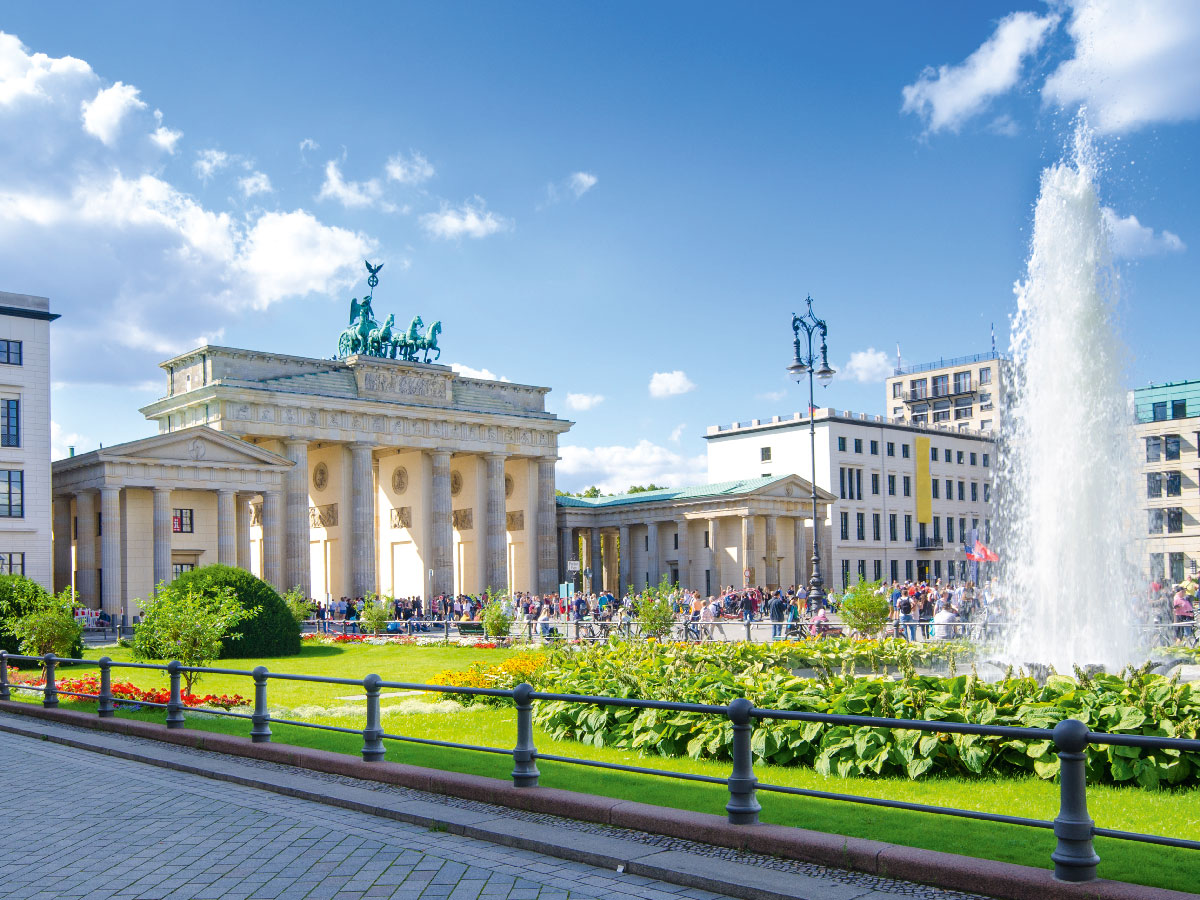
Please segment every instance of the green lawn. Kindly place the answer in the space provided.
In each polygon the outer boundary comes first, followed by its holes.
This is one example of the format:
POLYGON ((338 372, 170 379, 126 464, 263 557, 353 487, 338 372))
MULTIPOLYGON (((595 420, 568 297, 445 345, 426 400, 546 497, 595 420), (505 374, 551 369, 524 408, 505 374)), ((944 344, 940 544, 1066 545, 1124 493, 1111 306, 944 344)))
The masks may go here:
MULTIPOLYGON (((1049 831, 762 792, 758 793, 765 821, 1047 868, 1055 840, 1049 831)), ((1053 819, 1058 807, 1058 785, 1036 779, 922 780, 824 777, 809 769, 758 765, 756 773, 761 782, 1040 818, 1053 819)), ((355 678, 374 671, 386 680, 420 682, 445 669, 461 669, 478 660, 497 662, 512 651, 403 646, 342 645, 305 647, 302 656, 260 661, 274 671, 355 678)), ((383 698, 383 724, 388 733, 510 748, 515 739, 515 714, 509 708, 462 707, 439 696, 406 694, 383 698)), ((1089 809, 1098 826, 1200 840, 1200 789, 1150 792, 1137 788, 1089 787, 1089 809)), ((541 784, 678 808, 721 814, 728 795, 721 786, 679 782, 659 777, 586 769, 540 760, 541 784)), ((1098 838, 1101 876, 1187 891, 1194 890, 1200 857, 1196 852, 1098 838)), ((365 705, 353 687, 270 681, 269 700, 273 716, 362 728, 365 705)), ((725 777, 729 763, 641 756, 633 752, 552 740, 537 728, 534 741, 542 752, 725 777)), ((510 758, 388 741, 388 760, 502 778, 511 772, 510 758)), ((273 724, 276 741, 356 754, 362 744, 358 737, 273 724)), ((247 734, 249 723, 189 712, 188 727, 227 733, 247 734)), ((198 692, 252 694, 248 678, 211 675, 197 686, 198 692)), ((115 670, 114 677, 147 687, 164 685, 164 674, 138 670, 115 670)), ((88 654, 128 660, 128 650, 107 648, 88 654)), ((162 721, 161 710, 122 714, 150 721, 162 721)), ((258 661, 229 662, 230 667, 251 669, 258 661)))

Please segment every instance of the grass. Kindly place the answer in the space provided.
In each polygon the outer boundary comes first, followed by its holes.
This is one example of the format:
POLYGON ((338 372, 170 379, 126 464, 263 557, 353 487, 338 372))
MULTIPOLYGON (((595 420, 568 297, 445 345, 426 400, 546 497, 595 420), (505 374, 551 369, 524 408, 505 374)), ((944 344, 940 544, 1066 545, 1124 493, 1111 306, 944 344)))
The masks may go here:
MULTIPOLYGON (((759 791, 763 821, 912 846, 1048 868, 1055 838, 1049 831, 759 791)), ((766 783, 1052 820, 1058 809, 1058 785, 1034 778, 969 780, 946 778, 922 780, 825 777, 810 769, 759 765, 755 774, 766 783)), ((247 670, 260 662, 275 671, 353 678, 375 671, 386 680, 422 682, 443 669, 461 669, 478 660, 497 662, 512 651, 404 646, 306 646, 300 657, 228 663, 247 670)), ((388 733, 510 748, 515 738, 515 713, 507 707, 462 707, 441 697, 402 695, 383 698, 383 725, 388 733)), ((1100 827, 1200 839, 1200 789, 1147 791, 1134 787, 1092 786, 1088 790, 1089 811, 1100 827)), ((721 815, 728 795, 722 786, 689 783, 683 791, 677 781, 655 776, 594 770, 539 759, 542 785, 721 815)), ((1194 851, 1097 838, 1101 877, 1187 891, 1194 890, 1199 859, 1194 851)), ((268 690, 273 715, 354 728, 362 728, 365 704, 353 687, 272 681, 268 690)), ((506 779, 513 765, 508 757, 388 741, 387 760, 506 779)), ((553 741, 539 728, 534 740, 542 752, 723 777, 728 775, 729 763, 644 756, 629 751, 553 741)), ((277 742, 355 754, 362 748, 360 737, 272 724, 277 742)), ((249 723, 188 712, 188 728, 246 735, 249 723)), ((249 678, 210 675, 198 685, 198 692, 251 694, 249 678)), ((162 687, 166 677, 157 672, 119 669, 119 678, 147 687, 162 687)), ((162 711, 120 712, 122 716, 161 723, 162 711)), ((88 654, 127 661, 128 650, 107 648, 88 654)), ((94 704, 78 703, 75 708, 94 709, 94 704)))

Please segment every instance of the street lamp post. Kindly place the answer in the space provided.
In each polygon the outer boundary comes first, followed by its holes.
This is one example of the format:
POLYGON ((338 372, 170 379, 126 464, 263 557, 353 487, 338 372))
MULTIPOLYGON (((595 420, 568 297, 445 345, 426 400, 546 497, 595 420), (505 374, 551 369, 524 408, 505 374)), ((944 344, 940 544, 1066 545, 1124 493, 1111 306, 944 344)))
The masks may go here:
POLYGON ((811 505, 813 520, 813 540, 812 569, 807 595, 807 605, 810 610, 825 603, 825 594, 823 581, 820 570, 820 559, 816 488, 814 400, 814 376, 824 387, 829 384, 835 372, 828 363, 826 339, 827 327, 824 321, 816 317, 812 310, 812 299, 810 295, 806 298, 807 312, 803 317, 793 314, 792 325, 794 336, 794 361, 786 368, 799 383, 807 373, 809 385, 809 405, 811 473, 811 505), (820 335, 819 364, 813 345, 813 337, 818 331, 820 335), (807 354, 802 354, 801 329, 805 332, 807 340, 807 354))

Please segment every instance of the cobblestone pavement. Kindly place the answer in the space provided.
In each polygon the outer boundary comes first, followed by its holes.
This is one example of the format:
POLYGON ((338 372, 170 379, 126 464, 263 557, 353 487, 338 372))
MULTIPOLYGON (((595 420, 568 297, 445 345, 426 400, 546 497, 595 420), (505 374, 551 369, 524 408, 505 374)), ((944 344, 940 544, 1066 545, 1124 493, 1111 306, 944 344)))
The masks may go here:
POLYGON ((0 898, 7 900, 103 900, 108 897, 147 900, 358 900, 362 898, 477 900, 573 900, 577 898, 722 900, 720 895, 615 872, 293 798, 5 733, 0 739, 0 768, 4 773, 5 840, 0 851, 0 898))

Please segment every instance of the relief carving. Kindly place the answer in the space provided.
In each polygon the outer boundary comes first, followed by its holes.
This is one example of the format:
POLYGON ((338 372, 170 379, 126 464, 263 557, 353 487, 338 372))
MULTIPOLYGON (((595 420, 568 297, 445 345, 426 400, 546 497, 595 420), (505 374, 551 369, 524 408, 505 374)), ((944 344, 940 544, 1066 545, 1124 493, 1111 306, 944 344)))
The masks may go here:
POLYGON ((402 507, 390 509, 390 523, 392 528, 399 528, 412 529, 412 507, 402 507))
POLYGON ((515 511, 506 513, 506 529, 511 532, 519 531, 523 531, 525 526, 524 511, 515 511))
POLYGON ((393 470, 391 481, 393 492, 398 495, 402 495, 406 492, 409 482, 409 475, 405 467, 401 466, 393 470))
POLYGON ((285 424, 297 424, 299 419, 296 409, 286 408, 282 412, 282 419, 285 424))
POLYGON ((251 503, 250 508, 250 526, 261 526, 262 522, 262 503, 251 503))
POLYGON ((259 417, 259 421, 264 422, 275 422, 275 412, 273 408, 264 406, 265 407, 260 408, 259 417))
POLYGON ((333 504, 311 507, 309 509, 310 523, 310 527, 317 528, 326 528, 338 526, 338 504, 334 503, 333 504))
POLYGON ((460 531, 473 530, 473 510, 469 508, 452 510, 452 520, 453 528, 460 531))
POLYGON ((251 407, 247 404, 239 404, 234 409, 233 418, 240 420, 251 420, 251 407))
POLYGON ((366 372, 361 375, 362 390, 366 391, 420 397, 445 397, 445 383, 442 378, 417 375, 385 372, 366 372))

